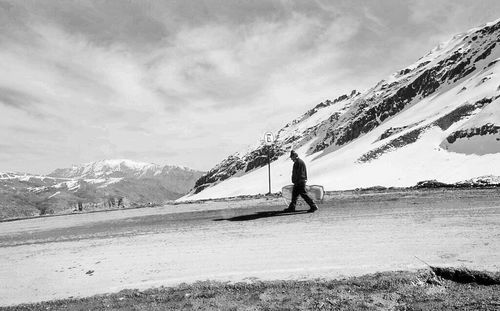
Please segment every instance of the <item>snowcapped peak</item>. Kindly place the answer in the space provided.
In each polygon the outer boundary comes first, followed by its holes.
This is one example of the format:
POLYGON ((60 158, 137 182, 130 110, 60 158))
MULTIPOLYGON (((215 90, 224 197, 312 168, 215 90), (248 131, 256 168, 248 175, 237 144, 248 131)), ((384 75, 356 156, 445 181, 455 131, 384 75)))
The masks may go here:
POLYGON ((127 169, 136 170, 138 171, 153 168, 157 168, 160 166, 152 163, 141 162, 125 159, 110 159, 108 160, 103 160, 95 162, 88 163, 83 165, 86 171, 94 171, 92 172, 101 171, 107 171, 111 170, 114 171, 127 169))
POLYGON ((0 172, 0 179, 9 179, 13 178, 17 176, 17 174, 15 174, 8 172, 0 172))
POLYGON ((500 18, 499 18, 496 20, 485 24, 485 26, 489 27, 497 24, 500 23, 500 18))
POLYGON ((49 175, 53 176, 71 178, 92 178, 115 177, 122 177, 139 176, 149 171, 154 171, 161 170, 160 166, 155 164, 135 161, 126 159, 110 159, 87 163, 80 165, 74 165, 70 168, 56 170, 49 175))
POLYGON ((122 165, 128 166, 131 167, 142 167, 147 166, 152 164, 150 163, 135 161, 127 159, 105 159, 107 160, 102 160, 94 162, 90 162, 83 165, 97 165, 115 167, 122 165))
POLYGON ((436 60, 446 56, 454 51, 464 52, 471 46, 472 42, 486 34, 489 31, 493 31, 499 27, 500 23, 500 19, 483 25, 478 27, 473 28, 465 32, 454 35, 450 40, 444 41, 440 43, 419 61, 423 59, 428 60, 436 60))
POLYGON ((74 165, 70 168, 58 169, 51 173, 49 176, 69 178, 80 178, 84 179, 103 178, 119 178, 124 177, 145 178, 152 177, 168 173, 175 170, 188 171, 193 171, 185 167, 168 165, 162 166, 157 164, 137 161, 126 159, 108 159, 94 162, 91 162, 80 165, 74 165))

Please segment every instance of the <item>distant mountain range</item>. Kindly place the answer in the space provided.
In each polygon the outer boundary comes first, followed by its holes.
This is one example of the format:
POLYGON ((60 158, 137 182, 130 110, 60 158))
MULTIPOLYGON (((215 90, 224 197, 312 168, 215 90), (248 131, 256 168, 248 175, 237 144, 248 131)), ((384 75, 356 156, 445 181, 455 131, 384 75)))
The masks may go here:
POLYGON ((119 160, 105 160, 56 170, 48 175, 44 176, 21 173, 0 173, 0 218, 56 213, 75 210, 91 210, 117 207, 126 207, 144 205, 159 204, 176 199, 187 193, 194 185, 195 181, 204 173, 181 166, 161 166, 156 164, 137 162, 129 160, 121 159, 119 160))
POLYGON ((263 193, 268 191, 267 162, 269 157, 272 163, 272 192, 280 191, 281 187, 290 183, 291 161, 287 158, 291 149, 296 150, 308 166, 310 184, 321 184, 328 190, 342 190, 374 186, 412 186, 421 181, 434 179, 447 183, 452 183, 486 175, 500 175, 500 40, 500 19, 455 36, 432 50, 413 64, 396 72, 363 93, 355 91, 336 99, 322 102, 275 133, 276 140, 270 147, 261 142, 256 144, 250 151, 240 152, 229 156, 196 181, 195 188, 182 200, 191 200, 263 193))

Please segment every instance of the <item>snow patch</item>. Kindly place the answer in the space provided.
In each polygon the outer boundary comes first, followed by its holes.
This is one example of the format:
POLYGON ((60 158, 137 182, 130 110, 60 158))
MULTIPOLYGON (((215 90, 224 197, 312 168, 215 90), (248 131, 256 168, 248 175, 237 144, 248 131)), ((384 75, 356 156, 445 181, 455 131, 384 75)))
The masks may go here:
POLYGON ((66 186, 69 191, 73 191, 79 189, 80 185, 79 187, 79 181, 77 180, 73 180, 65 182, 66 186))
POLYGON ((60 191, 58 191, 56 192, 47 198, 49 199, 54 197, 59 194, 60 194, 60 191))
POLYGON ((119 182, 124 179, 122 178, 109 178, 101 185, 99 185, 99 188, 104 188, 112 184, 114 184, 119 182))

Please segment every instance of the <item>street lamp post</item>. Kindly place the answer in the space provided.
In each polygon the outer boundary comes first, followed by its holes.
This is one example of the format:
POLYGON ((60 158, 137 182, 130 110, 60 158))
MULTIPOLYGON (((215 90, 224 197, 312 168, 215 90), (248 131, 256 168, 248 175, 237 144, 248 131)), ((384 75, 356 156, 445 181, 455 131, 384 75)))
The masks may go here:
POLYGON ((270 162, 271 164, 270 153, 271 145, 272 145, 274 141, 274 137, 272 133, 270 132, 266 132, 264 138, 264 142, 266 146, 268 163, 268 172, 269 186, 269 190, 268 194, 270 195, 272 193, 271 190, 271 169, 270 162))

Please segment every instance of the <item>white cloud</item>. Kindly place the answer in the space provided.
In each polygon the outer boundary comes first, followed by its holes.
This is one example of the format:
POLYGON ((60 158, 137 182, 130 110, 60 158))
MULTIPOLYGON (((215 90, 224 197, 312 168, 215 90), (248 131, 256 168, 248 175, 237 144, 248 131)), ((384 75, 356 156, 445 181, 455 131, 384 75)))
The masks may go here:
MULTIPOLYGON (((226 156, 260 139, 264 131, 275 130, 322 100, 335 97, 354 88, 365 88, 398 68, 393 63, 405 65, 433 47, 428 42, 420 43, 433 31, 424 21, 433 17, 433 25, 441 25, 433 12, 425 7, 416 7, 411 19, 422 31, 418 37, 405 36, 412 31, 409 23, 395 28, 409 13, 378 10, 356 1, 349 5, 338 2, 311 2, 289 1, 282 3, 208 4, 204 7, 182 2, 178 4, 152 2, 141 6, 110 1, 103 3, 87 1, 83 3, 12 4, 13 9, 0 17, 8 17, 7 33, 0 30, 0 69, 4 74, 0 76, 1 101, 9 101, 0 105, 0 139, 4 150, 11 150, 8 156, 4 156, 0 170, 15 169, 47 172, 54 168, 76 163, 134 154, 143 157, 137 160, 177 164, 207 169, 226 156), (15 160, 23 149, 24 162, 15 160), (52 150, 42 156, 35 151, 42 150, 52 150), (386 19, 397 14, 403 14, 399 19, 386 19)), ((462 9, 455 9, 437 36, 449 32, 451 25, 460 25, 455 16, 463 17, 462 9)))

